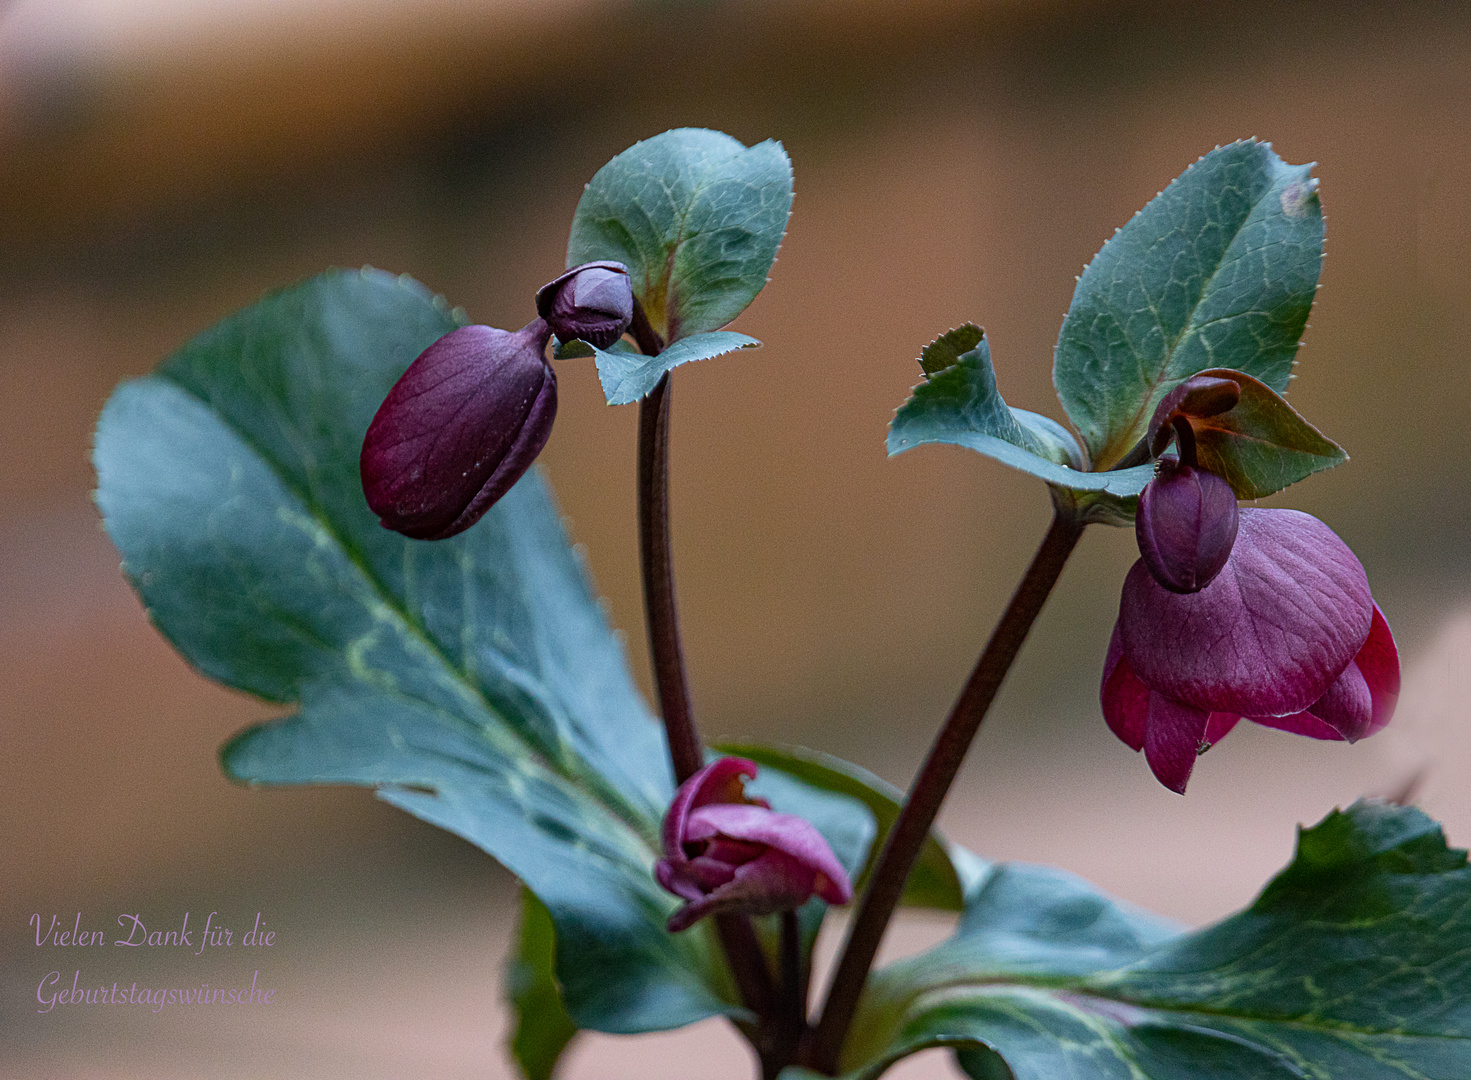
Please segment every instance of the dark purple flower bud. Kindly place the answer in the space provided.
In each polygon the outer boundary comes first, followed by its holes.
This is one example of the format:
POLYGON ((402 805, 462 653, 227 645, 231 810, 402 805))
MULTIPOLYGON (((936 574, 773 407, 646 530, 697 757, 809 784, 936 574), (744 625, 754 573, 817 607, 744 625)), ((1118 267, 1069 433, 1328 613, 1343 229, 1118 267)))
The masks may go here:
POLYGON ((441 540, 470 527, 524 474, 547 441, 556 412, 556 379, 543 354, 551 332, 540 317, 516 333, 484 326, 465 326, 440 338, 417 358, 390 391, 367 430, 359 462, 366 501, 385 526, 416 539, 441 540))
POLYGON ((1238 535, 1227 563, 1215 580, 1199 591, 1184 595, 1162 588, 1141 558, 1128 573, 1105 667, 1101 696, 1104 717, 1115 734, 1134 750, 1143 750, 1153 772, 1164 785, 1183 794, 1197 755, 1229 732, 1240 719, 1319 739, 1355 741, 1382 729, 1392 714, 1401 683, 1396 645, 1357 558, 1327 526, 1307 514, 1290 510, 1248 509, 1240 511, 1238 535))
POLYGON ((1193 593, 1207 586, 1227 563, 1238 531, 1238 508, 1234 492, 1225 480, 1205 470, 1181 464, 1176 457, 1160 458, 1157 475, 1141 492, 1136 520, 1136 535, 1142 559, 1157 583, 1175 593, 1193 593))
POLYGON ((664 855, 655 865, 655 876, 662 887, 688 902, 668 919, 668 930, 679 932, 707 915, 723 913, 768 914, 797 908, 815 894, 831 904, 846 904, 853 894, 848 875, 821 834, 805 819, 772 811, 765 800, 745 795, 744 779, 756 777, 757 767, 749 760, 727 757, 706 766, 681 785, 664 819, 662 831, 664 855))
POLYGON ((633 297, 629 271, 621 262, 588 262, 572 269, 542 287, 535 296, 538 314, 546 321, 561 342, 579 339, 600 349, 607 349, 628 330, 633 316, 633 297))

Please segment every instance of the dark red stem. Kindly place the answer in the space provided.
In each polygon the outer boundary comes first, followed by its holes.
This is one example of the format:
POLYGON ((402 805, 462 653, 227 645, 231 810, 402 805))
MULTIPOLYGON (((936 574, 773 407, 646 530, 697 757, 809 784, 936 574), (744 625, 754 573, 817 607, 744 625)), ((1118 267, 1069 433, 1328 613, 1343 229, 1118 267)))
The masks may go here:
POLYGON ((841 1050, 881 940, 923 844, 972 741, 1019 650, 1085 527, 1068 516, 1057 514, 933 744, 888 837, 850 927, 821 1016, 804 1057, 818 1070, 833 1076, 837 1071, 841 1050))
MULTIPOLYGON (((668 493, 669 451, 670 375, 666 372, 652 391, 639 403, 638 494, 640 548, 647 627, 655 682, 677 785, 682 783, 703 766, 703 748, 692 715, 675 598, 668 493)), ((741 915, 716 916, 717 930, 743 1002, 756 1014, 763 1028, 772 1014, 776 990, 750 918, 741 915)), ((645 355, 657 355, 665 345, 660 335, 653 329, 637 299, 631 333, 645 355)))

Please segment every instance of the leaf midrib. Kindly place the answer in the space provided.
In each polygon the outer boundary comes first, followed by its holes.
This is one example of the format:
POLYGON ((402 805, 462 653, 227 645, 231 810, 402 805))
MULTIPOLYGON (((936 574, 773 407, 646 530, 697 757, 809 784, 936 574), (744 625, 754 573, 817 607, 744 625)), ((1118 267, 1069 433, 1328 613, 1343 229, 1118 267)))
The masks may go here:
MULTIPOLYGON (((214 402, 164 368, 154 375, 201 403, 213 417, 262 462, 274 478, 337 547, 349 564, 357 571, 373 593, 398 622, 400 633, 440 666, 461 695, 470 698, 468 703, 500 724, 477 724, 418 696, 403 695, 463 725, 480 737, 495 735, 513 742, 536 766, 576 787, 570 772, 584 780, 588 770, 575 769, 576 761, 556 761, 519 729, 501 719, 506 711, 497 707, 483 687, 467 681, 439 644, 424 632, 358 550, 320 510, 320 506, 289 477, 283 464, 214 402)), ((646 848, 649 844, 649 824, 614 790, 599 790, 607 786, 599 783, 592 792, 598 803, 613 811, 646 848)), ((334 644, 329 651, 342 657, 341 647, 334 644)), ((247 686, 235 687, 254 694, 247 686)), ((300 704, 299 688, 294 704, 300 704)))
MULTIPOLYGON (((1247 213, 1233 231, 1223 251, 1222 256, 1205 280, 1200 293, 1179 333, 1169 345, 1159 369, 1146 383, 1148 391, 1122 431, 1126 434, 1135 430, 1142 420, 1153 398, 1181 344, 1193 332, 1202 328, 1195 325, 1196 315, 1210 292, 1213 283, 1227 261, 1226 257, 1245 226, 1275 187, 1275 177, 1270 177, 1262 196, 1253 201, 1247 213)), ((1111 442, 1101 449, 1097 459, 1111 466, 1121 456, 1120 449, 1111 442)), ((1144 290, 1157 327, 1163 331, 1153 298, 1144 290)), ((1130 348, 1142 370, 1147 370, 1144 360, 1131 341, 1130 348)), ((1207 321, 1201 325, 1222 321, 1223 317, 1207 321)))

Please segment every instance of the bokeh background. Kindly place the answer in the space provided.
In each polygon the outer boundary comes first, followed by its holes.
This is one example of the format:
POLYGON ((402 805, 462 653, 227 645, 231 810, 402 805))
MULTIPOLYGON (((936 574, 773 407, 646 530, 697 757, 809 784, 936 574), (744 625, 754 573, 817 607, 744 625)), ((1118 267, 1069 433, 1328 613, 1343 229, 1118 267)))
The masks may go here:
MULTIPOLYGON (((532 315, 531 292, 561 269, 567 224, 586 178, 634 140, 683 124, 784 141, 796 165, 797 207, 770 286, 738 323, 765 348, 679 370, 674 407, 673 505, 679 584, 697 712, 708 734, 761 736, 829 748, 904 785, 1047 522, 1040 485, 959 448, 929 448, 886 461, 884 424, 918 377, 917 349, 966 319, 985 323, 1008 401, 1061 418, 1049 382, 1051 348, 1078 270, 1115 228, 1199 154, 1240 136, 1268 138, 1289 162, 1319 161, 1329 252, 1291 399, 1354 460, 1272 500, 1318 513, 1357 549, 1400 641, 1408 682, 1399 718, 1385 734, 1350 749, 1244 726, 1202 760, 1186 799, 1167 793, 1101 723, 1095 689, 1133 538, 1125 530, 1090 529, 981 735, 943 820, 951 835, 984 854, 1057 863, 1189 924, 1237 909, 1290 854, 1294 827, 1360 795, 1413 792, 1461 844, 1471 840, 1471 531, 1471 10, 1460 4, 1157 3, 1051 0, 17 0, 0 3, 0 1073, 12 1077, 505 1077, 498 984, 514 893, 486 856, 352 790, 253 792, 226 783, 213 756, 226 736, 271 711, 191 673, 147 623, 91 506, 90 428, 108 393, 235 308, 330 265, 374 265, 414 275, 484 322, 516 328, 532 315), (185 911, 247 925, 258 911, 279 937, 258 957, 79 957, 34 946, 31 915, 112 930, 120 912, 171 927, 185 911), (228 1017, 75 1008, 37 1016, 34 985, 53 968, 101 979, 248 981, 252 969, 281 989, 274 1008, 228 1017)), ((543 461, 646 687, 632 497, 635 409, 605 407, 590 362, 560 363, 561 415, 543 461)), ((714 1021, 667 1037, 584 1037, 570 1056, 566 1077, 733 1078, 751 1075, 740 1044, 714 1021)), ((890 953, 943 936, 944 919, 914 917, 892 935, 890 953)), ((957 1076, 937 1052, 895 1070, 904 1078, 957 1076)))

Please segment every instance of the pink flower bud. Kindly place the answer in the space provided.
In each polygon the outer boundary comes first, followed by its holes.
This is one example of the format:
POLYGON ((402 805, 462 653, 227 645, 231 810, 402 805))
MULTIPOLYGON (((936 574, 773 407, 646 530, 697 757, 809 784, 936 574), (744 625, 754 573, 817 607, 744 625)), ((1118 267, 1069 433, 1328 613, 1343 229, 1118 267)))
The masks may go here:
POLYGON ((744 780, 757 776, 757 767, 749 760, 727 757, 706 766, 680 786, 665 818, 662 831, 664 855, 655 865, 655 875, 661 886, 688 902, 667 921, 670 932, 681 931, 707 915, 731 912, 757 915, 795 909, 815 894, 831 904, 846 904, 853 896, 849 877, 823 837, 808 821, 772 811, 765 800, 745 795, 744 780))
POLYGON ((572 269, 542 287, 536 294, 537 310, 561 342, 579 339, 600 349, 607 349, 629 329, 633 313, 633 298, 629 271, 622 263, 609 261, 587 263, 572 269))
POLYGON ((1197 592, 1213 580, 1228 560, 1238 531, 1238 509, 1235 494, 1225 480, 1205 470, 1181 464, 1175 457, 1160 458, 1157 475, 1142 491, 1136 516, 1136 535, 1142 559, 1158 584, 1175 593, 1197 592))
POLYGON ((484 326, 465 326, 439 339, 419 356, 390 391, 367 430, 359 460, 366 502, 385 526, 415 539, 442 540, 472 526, 527 470, 548 439, 556 412, 556 379, 543 354, 551 332, 540 317, 516 333, 484 326))

